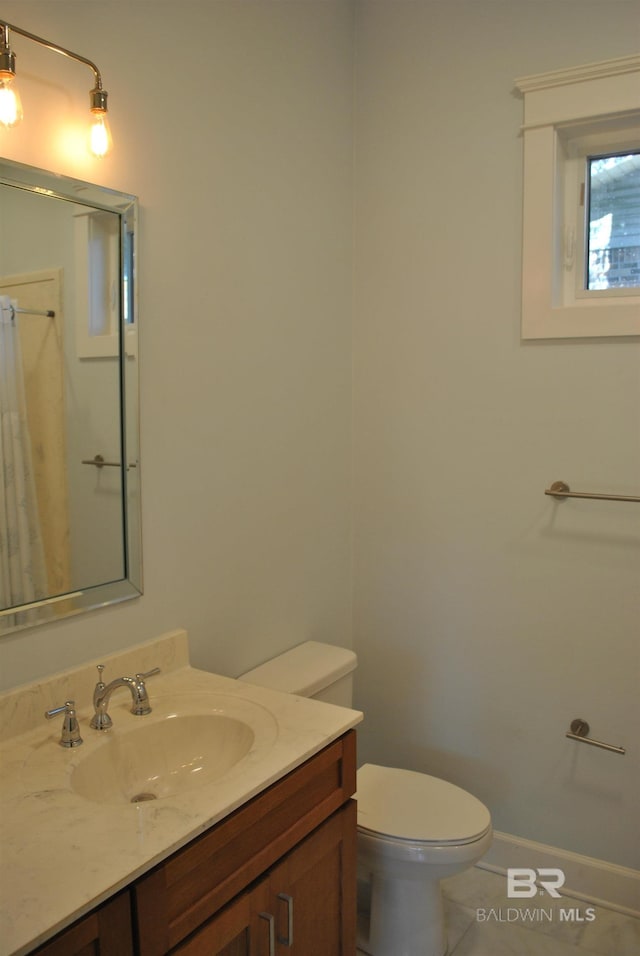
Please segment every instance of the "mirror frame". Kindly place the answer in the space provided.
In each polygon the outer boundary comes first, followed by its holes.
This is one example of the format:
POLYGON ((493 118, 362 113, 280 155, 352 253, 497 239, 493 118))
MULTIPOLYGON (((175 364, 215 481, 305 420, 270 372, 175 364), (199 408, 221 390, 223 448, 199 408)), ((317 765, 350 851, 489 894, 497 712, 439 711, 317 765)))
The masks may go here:
POLYGON ((43 624, 53 624, 70 616, 139 597, 143 593, 142 578, 142 554, 139 435, 139 378, 137 357, 134 368, 127 369, 126 347, 128 335, 138 336, 138 197, 22 164, 0 157, 0 184, 114 213, 120 217, 120 283, 119 362, 121 459, 123 541, 124 549, 124 578, 96 584, 67 594, 55 595, 34 603, 0 610, 0 637, 27 628, 43 624), (132 253, 132 288, 129 293, 133 321, 128 323, 125 331, 123 320, 125 235, 130 240, 132 253), (131 463, 136 468, 135 485, 130 474, 131 463), (132 487, 136 498, 132 503, 132 487))

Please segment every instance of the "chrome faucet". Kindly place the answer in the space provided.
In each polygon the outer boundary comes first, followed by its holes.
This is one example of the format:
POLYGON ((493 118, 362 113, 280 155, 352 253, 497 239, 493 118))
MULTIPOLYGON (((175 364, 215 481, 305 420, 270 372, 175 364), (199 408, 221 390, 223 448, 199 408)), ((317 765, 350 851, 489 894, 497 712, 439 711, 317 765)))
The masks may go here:
POLYGON ((107 711, 108 706, 113 692, 120 687, 128 687, 132 696, 132 702, 131 713, 135 715, 145 715, 151 712, 151 708, 145 683, 145 679, 159 673, 161 669, 157 667, 145 673, 139 673, 132 677, 119 677, 105 685, 102 679, 103 665, 97 665, 99 677, 93 696, 94 715, 90 723, 91 728, 101 730, 109 729, 112 725, 112 720, 107 711))

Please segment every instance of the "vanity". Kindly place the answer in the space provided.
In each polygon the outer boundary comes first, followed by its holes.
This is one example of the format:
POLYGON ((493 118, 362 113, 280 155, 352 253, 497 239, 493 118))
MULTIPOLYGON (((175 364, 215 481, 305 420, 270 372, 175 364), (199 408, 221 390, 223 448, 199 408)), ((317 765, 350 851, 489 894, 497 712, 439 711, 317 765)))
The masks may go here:
POLYGON ((361 713, 259 687, 189 667, 186 633, 179 631, 105 659, 104 679, 161 669, 146 681, 152 714, 132 716, 130 696, 123 687, 112 695, 112 729, 98 732, 89 727, 96 673, 93 663, 0 696, 2 774, 0 778, 0 896, 0 956, 34 953, 50 956, 163 956, 268 956, 355 956, 356 873, 355 732, 361 713), (47 723, 42 713, 74 695, 83 744, 72 748, 59 747, 61 716, 47 723))

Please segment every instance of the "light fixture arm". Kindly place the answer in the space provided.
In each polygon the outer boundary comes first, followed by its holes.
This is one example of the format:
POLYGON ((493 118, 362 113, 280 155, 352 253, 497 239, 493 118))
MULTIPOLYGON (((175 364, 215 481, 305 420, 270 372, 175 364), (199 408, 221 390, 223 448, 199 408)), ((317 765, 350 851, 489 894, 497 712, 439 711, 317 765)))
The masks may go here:
POLYGON ((10 128, 18 124, 22 118, 22 107, 14 83, 16 72, 16 58, 10 47, 10 37, 11 31, 52 51, 89 67, 94 76, 94 86, 89 92, 89 107, 92 117, 89 138, 89 149, 94 156, 101 158, 110 151, 112 143, 107 117, 107 91, 103 89, 101 73, 95 63, 81 55, 5 21, 0 20, 0 125, 10 128))
POLYGON ((57 53, 84 64, 92 70, 95 80, 95 88, 92 92, 102 92, 106 99, 106 92, 103 91, 101 74, 97 66, 89 59, 73 52, 52 42, 20 28, 5 21, 0 21, 0 52, 4 51, 8 51, 10 30, 43 46, 57 53))

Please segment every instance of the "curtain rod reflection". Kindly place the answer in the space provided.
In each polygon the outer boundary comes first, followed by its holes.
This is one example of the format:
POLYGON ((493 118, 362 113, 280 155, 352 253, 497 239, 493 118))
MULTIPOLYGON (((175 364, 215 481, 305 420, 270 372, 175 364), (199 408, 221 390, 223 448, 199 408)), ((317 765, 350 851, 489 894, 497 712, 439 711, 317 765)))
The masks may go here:
POLYGON ((56 314, 54 310, 38 310, 19 308, 11 306, 11 318, 14 319, 16 314, 22 314, 37 315, 51 318, 55 318, 56 314))

